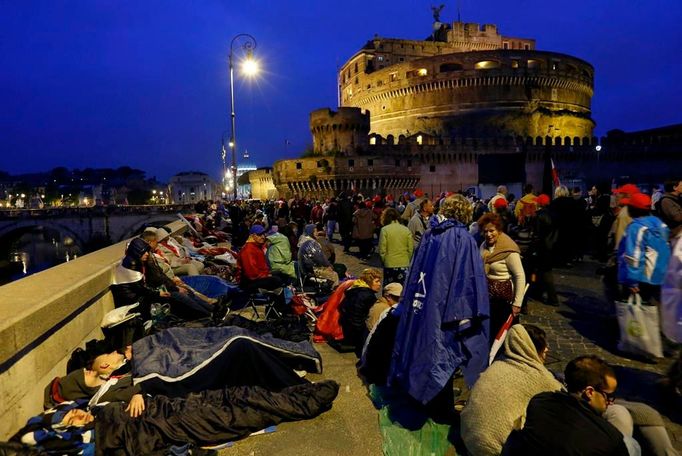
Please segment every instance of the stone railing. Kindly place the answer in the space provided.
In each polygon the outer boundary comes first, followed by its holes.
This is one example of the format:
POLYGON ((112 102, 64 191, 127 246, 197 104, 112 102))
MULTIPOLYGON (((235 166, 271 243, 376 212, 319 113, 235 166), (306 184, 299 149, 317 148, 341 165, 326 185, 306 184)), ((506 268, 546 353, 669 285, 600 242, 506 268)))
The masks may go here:
MULTIPOLYGON (((67 361, 75 348, 84 346, 86 340, 102 337, 100 323, 105 313, 114 308, 113 298, 109 288, 112 282, 114 268, 122 258, 126 242, 122 242, 100 250, 0 287, 0 417, 0 441, 6 440, 26 423, 28 418, 42 411, 44 387, 55 377, 64 375, 67 361)), ((185 225, 180 222, 173 222, 170 226, 174 232, 184 231, 185 225)))

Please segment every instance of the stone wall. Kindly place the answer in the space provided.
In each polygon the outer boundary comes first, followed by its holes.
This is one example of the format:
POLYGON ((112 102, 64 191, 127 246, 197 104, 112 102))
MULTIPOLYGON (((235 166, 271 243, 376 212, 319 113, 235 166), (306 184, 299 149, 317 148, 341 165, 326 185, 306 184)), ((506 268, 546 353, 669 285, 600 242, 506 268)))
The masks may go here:
MULTIPOLYGON (((113 300, 109 287, 112 282, 114 268, 122 258, 126 243, 122 242, 0 287, 0 417, 0 440, 6 440, 23 426, 28 418, 42 411, 44 387, 55 377, 64 375, 68 359, 75 348, 83 347, 86 340, 101 337, 100 323, 105 313, 114 307, 113 300)), ((186 229, 182 222, 175 222, 169 225, 174 232, 186 229)))
POLYGON ((310 113, 310 129, 313 139, 313 155, 326 155, 335 154, 352 155, 359 149, 367 147, 370 127, 370 115, 358 108, 341 107, 336 111, 326 108, 316 110, 310 113))
POLYGON ((593 68, 586 62, 571 56, 551 52, 516 50, 495 50, 441 55, 395 64, 370 73, 361 73, 340 86, 342 106, 353 106, 368 110, 371 114, 371 132, 384 136, 410 135, 421 132, 441 137, 499 137, 507 135, 564 137, 591 136, 594 126, 591 116, 591 98, 593 94, 593 68))
POLYGON ((273 172, 272 168, 265 168, 263 169, 259 169, 249 172, 248 178, 251 186, 251 197, 255 199, 259 199, 263 200, 274 199, 278 198, 278 193, 273 181, 273 172))

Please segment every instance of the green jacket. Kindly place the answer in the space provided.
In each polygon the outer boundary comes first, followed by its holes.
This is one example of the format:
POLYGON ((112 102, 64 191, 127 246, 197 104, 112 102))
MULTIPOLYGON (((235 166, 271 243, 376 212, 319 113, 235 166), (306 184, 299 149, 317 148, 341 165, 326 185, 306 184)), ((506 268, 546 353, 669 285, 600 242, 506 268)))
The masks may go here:
POLYGON ((379 253, 384 267, 390 268, 409 267, 414 248, 413 238, 409 229, 397 221, 392 222, 392 223, 381 228, 379 239, 379 253))
POLYGON ((293 278, 296 278, 290 243, 287 237, 280 233, 275 233, 267 237, 270 244, 267 249, 266 256, 272 272, 278 271, 287 275, 293 278))

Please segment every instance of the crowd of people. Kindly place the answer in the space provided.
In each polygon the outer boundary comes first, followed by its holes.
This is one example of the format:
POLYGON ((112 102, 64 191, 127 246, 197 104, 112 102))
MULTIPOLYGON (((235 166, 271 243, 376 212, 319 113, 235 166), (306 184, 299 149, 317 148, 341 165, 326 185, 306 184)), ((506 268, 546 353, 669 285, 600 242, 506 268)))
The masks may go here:
MULTIPOLYGON (((549 306, 559 306, 552 269, 572 266, 589 254, 602 263, 609 299, 624 299, 637 293, 649 306, 681 308, 682 180, 666 182, 663 193, 648 195, 631 182, 613 189, 594 186, 587 194, 558 185, 552 195, 537 194, 529 184, 517 201, 502 185, 488 202, 460 193, 429 195, 418 189, 413 194, 365 196, 343 192, 324 201, 299 198, 262 202, 200 202, 184 236, 173 236, 164 228, 149 228, 129 243, 112 285, 116 307, 133 306, 147 326, 129 331, 112 353, 92 345, 87 360, 46 390, 46 405, 114 393, 113 401, 121 398, 117 388, 100 391, 115 369, 125 366, 138 342, 161 332, 183 329, 190 320, 194 330, 228 329, 230 310, 235 308, 233 293, 211 298, 188 285, 182 276, 211 275, 234 286, 247 296, 268 293, 278 316, 300 315, 296 308, 304 298, 315 305, 302 306, 314 325, 312 340, 358 356, 358 374, 367 382, 406 396, 436 420, 455 421, 454 379, 463 375, 467 392, 460 418, 462 442, 471 455, 518 454, 640 454, 640 444, 658 455, 676 453, 657 413, 647 405, 615 398, 617 380, 613 369, 596 356, 584 355, 569 362, 563 374, 549 371, 544 365, 549 348, 544 330, 522 322, 529 295, 549 306), (369 267, 354 278, 336 254, 335 242, 345 252, 366 260, 377 253, 383 269, 369 267), (161 307, 178 319, 172 325, 155 328, 161 307)), ((203 379, 185 390, 188 395, 232 387, 266 388, 279 394, 300 386, 292 356, 244 342, 247 346, 227 357, 244 371, 240 378, 203 379)), ((128 416, 141 417, 151 402, 173 388, 151 389, 123 381, 128 416)), ((318 393, 314 415, 329 408, 339 386, 327 385, 318 393)), ((267 418, 253 420, 260 424, 301 415, 267 410, 267 418)), ((682 337, 663 331, 668 338, 671 357, 682 337)), ((210 439, 196 433, 186 437, 190 443, 205 443, 210 439)), ((225 411, 227 393, 211 405, 225 411)), ((669 380, 672 391, 682 384, 681 375, 669 380)), ((299 408, 300 393, 294 392, 287 397, 299 408)), ((234 335, 220 333, 217 344, 234 335)), ((89 414, 80 420, 87 426, 92 420, 89 414)), ((222 430, 219 435, 244 436, 222 430)))

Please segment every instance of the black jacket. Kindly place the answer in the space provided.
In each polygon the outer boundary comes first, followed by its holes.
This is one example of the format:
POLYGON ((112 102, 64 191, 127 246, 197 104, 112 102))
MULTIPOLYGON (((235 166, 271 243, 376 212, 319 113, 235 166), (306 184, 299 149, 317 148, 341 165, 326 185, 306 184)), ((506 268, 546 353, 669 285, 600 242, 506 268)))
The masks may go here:
POLYGON ((627 456, 628 452, 621 433, 584 402, 566 392, 545 392, 534 396, 528 405, 526 422, 523 429, 511 433, 503 449, 502 456, 552 455, 556 456, 627 456))

